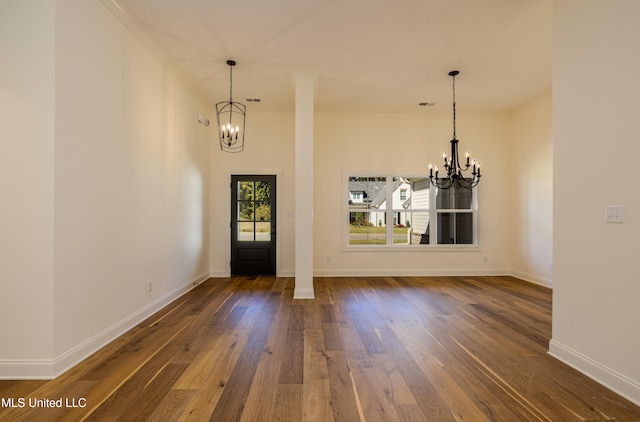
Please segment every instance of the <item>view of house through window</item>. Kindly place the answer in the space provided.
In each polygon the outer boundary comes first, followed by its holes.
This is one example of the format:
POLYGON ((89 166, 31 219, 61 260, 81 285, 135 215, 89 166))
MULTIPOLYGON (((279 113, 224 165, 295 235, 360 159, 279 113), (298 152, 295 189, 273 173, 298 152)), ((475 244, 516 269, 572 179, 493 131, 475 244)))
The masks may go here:
POLYGON ((357 177, 348 177, 348 245, 399 245, 476 244, 475 231, 476 209, 474 198, 474 190, 460 189, 443 190, 432 187, 428 178, 395 176, 357 177))

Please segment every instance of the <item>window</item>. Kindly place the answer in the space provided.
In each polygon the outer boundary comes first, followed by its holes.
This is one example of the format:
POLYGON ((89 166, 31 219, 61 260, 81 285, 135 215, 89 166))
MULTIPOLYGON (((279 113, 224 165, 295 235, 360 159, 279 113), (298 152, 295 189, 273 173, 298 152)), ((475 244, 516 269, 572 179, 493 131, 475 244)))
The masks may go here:
POLYGON ((474 244, 473 233, 474 222, 473 195, 473 190, 469 189, 448 189, 446 190, 434 188, 436 200, 435 200, 437 220, 437 244, 474 244))
POLYGON ((237 187, 237 228, 238 232, 237 237, 237 241, 271 241, 271 184, 267 181, 252 181, 239 181, 237 187))
POLYGON ((349 202, 349 244, 355 245, 362 244, 386 244, 386 211, 385 213, 387 195, 386 182, 386 177, 349 177, 348 189, 354 199, 349 202), (354 195, 356 192, 361 193, 359 201, 356 201, 354 195))
POLYGON ((387 176, 347 176, 347 184, 348 198, 346 222, 348 227, 345 244, 349 246, 366 245, 400 246, 427 245, 476 245, 477 208, 475 198, 475 190, 456 189, 443 190, 432 187, 428 178, 422 177, 387 176))

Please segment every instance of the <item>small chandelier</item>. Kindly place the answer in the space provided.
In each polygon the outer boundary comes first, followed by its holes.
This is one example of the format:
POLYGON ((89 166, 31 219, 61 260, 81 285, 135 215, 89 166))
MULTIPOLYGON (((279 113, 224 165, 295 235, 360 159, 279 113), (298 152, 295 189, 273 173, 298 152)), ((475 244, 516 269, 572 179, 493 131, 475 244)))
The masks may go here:
POLYGON ((224 101, 216 103, 216 110, 219 133, 220 146, 223 151, 233 153, 244 151, 244 136, 245 124, 246 106, 241 103, 232 101, 232 70, 236 63, 234 60, 227 60, 230 70, 230 92, 229 101, 224 101))
POLYGON ((429 178, 433 186, 440 189, 459 188, 470 189, 478 185, 481 177, 480 170, 480 164, 473 160, 470 161, 469 151, 465 155, 466 161, 462 167, 460 164, 460 158, 458 150, 458 145, 459 141, 456 138, 456 113, 455 90, 455 76, 459 74, 459 71, 455 70, 448 73, 453 78, 453 136, 451 141, 451 154, 449 157, 446 152, 443 155, 444 163, 445 177, 439 177, 439 168, 429 164, 429 178), (472 171, 470 175, 462 174, 467 171, 472 167, 472 171))

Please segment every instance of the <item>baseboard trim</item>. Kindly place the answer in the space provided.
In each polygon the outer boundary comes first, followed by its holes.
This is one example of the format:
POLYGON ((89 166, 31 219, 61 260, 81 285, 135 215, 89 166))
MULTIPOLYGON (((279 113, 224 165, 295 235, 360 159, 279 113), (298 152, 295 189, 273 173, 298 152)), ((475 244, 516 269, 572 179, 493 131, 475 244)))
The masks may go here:
POLYGON ((118 322, 52 360, 35 359, 31 360, 0 360, 0 380, 54 379, 73 367, 129 330, 183 295, 209 277, 208 271, 189 281, 118 322))
POLYGON ((301 288, 297 287, 295 288, 294 289, 294 299, 314 299, 315 297, 313 288, 301 288))
POLYGON ((212 269, 209 274, 209 276, 213 278, 222 278, 229 277, 230 275, 229 271, 212 269))
POLYGON ((555 358, 575 369, 623 397, 640 406, 640 384, 595 361, 580 353, 552 339, 549 344, 549 354, 555 358))
POLYGON ((504 276, 511 275, 509 270, 500 268, 484 269, 472 269, 430 268, 426 269, 423 268, 419 269, 328 269, 316 269, 313 276, 320 277, 360 277, 364 276, 375 277, 402 276, 410 277, 411 276, 504 276))
POLYGON ((543 277, 533 274, 517 270, 511 270, 511 276, 536 284, 549 288, 553 288, 553 280, 549 278, 543 277))
POLYGON ((53 360, 47 360, 37 359, 21 360, 8 359, 0 361, 0 380, 47 380, 55 378, 53 367, 53 360))
POLYGON ((295 275, 295 270, 293 269, 281 269, 278 275, 276 276, 281 277, 294 277, 295 275))

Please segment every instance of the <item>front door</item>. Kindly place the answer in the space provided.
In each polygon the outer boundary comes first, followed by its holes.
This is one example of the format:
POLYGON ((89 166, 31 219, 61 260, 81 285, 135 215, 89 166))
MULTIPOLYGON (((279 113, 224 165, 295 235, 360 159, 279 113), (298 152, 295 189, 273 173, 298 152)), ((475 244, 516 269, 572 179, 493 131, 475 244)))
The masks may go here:
POLYGON ((276 175, 232 175, 231 180, 231 275, 276 275, 276 269, 276 175))

